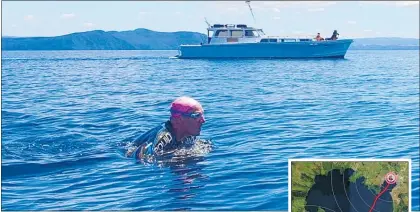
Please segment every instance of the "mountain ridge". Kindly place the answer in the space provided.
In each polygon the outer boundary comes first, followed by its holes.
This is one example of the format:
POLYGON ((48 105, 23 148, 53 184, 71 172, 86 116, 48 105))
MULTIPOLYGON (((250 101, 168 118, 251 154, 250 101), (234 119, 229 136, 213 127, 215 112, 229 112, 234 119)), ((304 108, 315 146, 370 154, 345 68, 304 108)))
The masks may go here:
MULTIPOLYGON (((177 50, 181 44, 199 44, 207 41, 207 35, 202 33, 187 31, 165 32, 159 32, 144 28, 138 28, 133 30, 117 31, 112 31, 96 30, 81 32, 76 32, 64 35, 47 37, 38 36, 32 37, 2 36, 2 51, 25 50, 177 50)), ((354 43, 350 46, 350 50, 396 50, 419 50, 419 39, 415 38, 383 37, 376 38, 354 38, 354 43)))

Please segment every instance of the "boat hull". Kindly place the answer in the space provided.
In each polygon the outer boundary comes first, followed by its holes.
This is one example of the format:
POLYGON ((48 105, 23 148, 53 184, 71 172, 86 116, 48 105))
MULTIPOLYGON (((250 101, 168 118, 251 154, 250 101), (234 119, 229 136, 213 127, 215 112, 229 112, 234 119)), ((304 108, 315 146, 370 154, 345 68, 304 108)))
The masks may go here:
POLYGON ((214 44, 192 45, 181 45, 177 58, 193 59, 194 58, 344 58, 347 51, 353 40, 349 39, 342 39, 344 40, 324 41, 289 42, 271 43, 246 43, 224 44, 214 44))

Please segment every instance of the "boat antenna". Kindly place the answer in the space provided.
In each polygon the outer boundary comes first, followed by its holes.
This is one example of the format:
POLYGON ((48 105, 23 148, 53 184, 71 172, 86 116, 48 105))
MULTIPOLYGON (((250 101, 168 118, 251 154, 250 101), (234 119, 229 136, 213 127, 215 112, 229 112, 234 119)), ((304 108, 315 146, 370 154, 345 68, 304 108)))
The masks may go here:
POLYGON ((211 25, 207 20, 205 16, 205 19, 204 17, 205 21, 209 28, 211 27, 211 25))
POLYGON ((256 25, 256 20, 253 13, 252 8, 250 4, 250 1, 248 0, 245 2, 247 3, 251 13, 254 21, 256 25))
MULTIPOLYGON (((209 37, 209 29, 207 29, 207 39, 206 37, 207 41, 206 42, 203 38, 202 40, 203 42, 201 43, 209 43, 210 42, 209 37)), ((211 24, 208 22, 206 17, 204 17, 205 21, 208 26, 208 28, 211 28, 211 24)))

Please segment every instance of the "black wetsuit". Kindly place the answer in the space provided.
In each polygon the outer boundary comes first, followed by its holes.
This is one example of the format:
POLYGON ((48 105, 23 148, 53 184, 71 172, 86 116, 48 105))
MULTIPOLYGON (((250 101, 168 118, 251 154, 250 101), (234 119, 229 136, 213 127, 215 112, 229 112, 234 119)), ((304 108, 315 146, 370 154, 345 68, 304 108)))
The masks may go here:
MULTIPOLYGON (((184 142, 177 142, 172 126, 170 121, 167 121, 156 127, 148 131, 134 140, 135 146, 137 146, 137 150, 127 152, 127 156, 139 159, 149 156, 160 156, 169 151, 174 149, 184 142)), ((195 140, 195 136, 191 136, 182 140, 186 140, 190 141, 195 140)))

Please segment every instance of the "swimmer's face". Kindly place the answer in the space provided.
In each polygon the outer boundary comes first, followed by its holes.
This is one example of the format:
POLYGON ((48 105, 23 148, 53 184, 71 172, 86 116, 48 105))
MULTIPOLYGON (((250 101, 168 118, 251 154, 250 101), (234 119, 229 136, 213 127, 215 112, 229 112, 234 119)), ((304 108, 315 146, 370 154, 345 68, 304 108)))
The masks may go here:
POLYGON ((196 114, 195 116, 191 117, 192 116, 180 116, 182 117, 184 128, 185 126, 185 131, 190 135, 196 136, 200 135, 202 123, 203 124, 205 123, 204 112, 204 111, 201 105, 197 104, 199 105, 194 106, 188 113, 192 114, 190 113, 196 114), (197 113, 198 114, 200 115, 197 116, 197 113))

